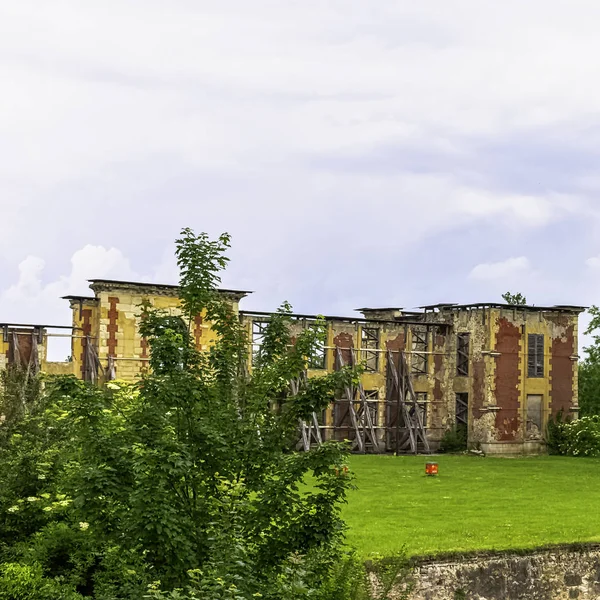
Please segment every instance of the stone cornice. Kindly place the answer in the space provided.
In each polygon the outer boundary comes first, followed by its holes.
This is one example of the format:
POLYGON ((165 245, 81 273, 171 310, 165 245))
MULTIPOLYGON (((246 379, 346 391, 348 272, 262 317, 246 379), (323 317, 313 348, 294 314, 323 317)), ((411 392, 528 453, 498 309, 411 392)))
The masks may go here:
MULTIPOLYGON (((149 283, 94 279, 90 281, 90 287, 96 295, 102 292, 126 292, 139 295, 163 296, 177 298, 179 295, 179 286, 175 285, 149 283)), ((235 290, 221 289, 217 291, 228 299, 238 302, 251 292, 247 291, 235 290)))

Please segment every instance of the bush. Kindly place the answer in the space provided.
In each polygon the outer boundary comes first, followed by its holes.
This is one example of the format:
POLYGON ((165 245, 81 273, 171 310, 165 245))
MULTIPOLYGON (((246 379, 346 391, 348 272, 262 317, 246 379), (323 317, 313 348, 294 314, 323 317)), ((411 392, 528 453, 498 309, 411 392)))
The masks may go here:
POLYGON ((569 421, 565 420, 561 410, 554 418, 550 418, 548 422, 546 436, 547 448, 550 455, 558 455, 563 454, 563 449, 566 443, 566 431, 565 427, 569 421))
POLYGON ((559 414, 556 419, 549 422, 548 427, 548 446, 550 453, 573 456, 600 457, 600 416, 583 417, 571 422, 561 420, 563 416, 559 414))
POLYGON ((58 378, 41 389, 17 371, 4 389, 0 409, 7 416, 0 425, 0 563, 5 563, 0 599, 75 599, 80 595, 97 600, 138 600, 143 597, 218 600, 292 600, 309 597, 315 600, 348 600, 342 595, 318 596, 343 554, 344 524, 340 512, 353 478, 345 464, 348 446, 332 441, 303 453, 290 452, 298 437, 298 423, 327 407, 338 390, 357 381, 358 371, 349 367, 315 378, 306 379, 307 359, 326 339, 325 319, 291 338, 291 307, 285 303, 271 319, 250 374, 247 335, 230 303, 217 290, 230 237, 223 235, 216 243, 185 229, 177 245, 183 318, 142 304, 140 332, 150 348, 149 369, 134 386, 112 381, 98 388, 71 377, 58 378), (203 314, 216 336, 207 352, 198 352, 190 332, 194 316, 203 314), (313 486, 304 489, 309 476, 313 486))
POLYGON ((462 452, 467 449, 467 428, 464 426, 455 426, 445 432, 440 445, 440 452, 447 453, 453 453, 462 452))
POLYGON ((44 578, 40 565, 24 565, 12 563, 2 563, 0 567, 0 600, 83 600, 82 596, 78 594, 72 589, 53 580, 44 578))
MULTIPOLYGON (((260 596, 264 600, 390 600, 407 600, 414 586, 411 566, 404 551, 386 557, 374 556, 366 564, 353 551, 339 556, 337 561, 330 563, 316 586, 311 575, 315 570, 315 561, 322 567, 322 557, 318 553, 305 556, 294 556, 288 563, 285 576, 277 579, 269 590, 260 596)), ((214 576, 205 571, 195 570, 189 572, 189 583, 185 588, 166 592, 160 591, 158 583, 151 585, 145 598, 153 600, 245 600, 249 598, 231 578, 214 576)))

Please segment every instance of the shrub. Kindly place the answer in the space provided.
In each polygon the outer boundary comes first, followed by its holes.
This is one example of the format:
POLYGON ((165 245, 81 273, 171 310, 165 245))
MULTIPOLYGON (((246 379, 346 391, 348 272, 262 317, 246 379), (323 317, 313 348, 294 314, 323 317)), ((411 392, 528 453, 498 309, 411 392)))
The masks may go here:
MULTIPOLYGON (((405 552, 401 551, 386 557, 374 556, 366 563, 353 552, 341 554, 335 562, 324 559, 328 567, 317 584, 311 574, 315 572, 315 562, 319 563, 322 569, 322 556, 317 553, 312 553, 306 556, 297 555, 290 558, 284 576, 275 580, 269 590, 262 593, 259 598, 266 600, 406 600, 413 589, 412 568, 405 552)), ((186 587, 168 592, 159 591, 159 582, 150 586, 145 598, 155 600, 251 600, 230 577, 218 577, 206 571, 194 570, 189 572, 189 583, 186 587)))
POLYGON ((567 425, 569 421, 564 419, 563 413, 561 410, 554 418, 550 418, 548 422, 546 436, 547 448, 550 455, 558 455, 563 454, 566 443, 566 437, 567 435, 565 426, 567 425))
POLYGON ((570 422, 562 420, 562 416, 560 414, 556 419, 549 422, 548 427, 548 448, 551 453, 574 456, 596 457, 600 456, 600 416, 583 417, 570 422))
POLYGON ((565 425, 564 430, 565 436, 563 444, 563 454, 575 456, 600 456, 600 416, 593 416, 589 417, 583 417, 565 425))
POLYGON ((467 449, 467 428, 463 426, 455 426, 445 432, 440 445, 440 452, 447 453, 453 453, 462 452, 467 449))
MULTIPOLYGON (((343 552, 344 523, 340 511, 353 478, 346 467, 347 445, 329 441, 305 453, 290 452, 298 437, 298 423, 327 407, 338 390, 358 379, 357 371, 349 367, 315 378, 306 378, 307 358, 326 341, 325 319, 291 339, 291 308, 286 302, 272 318, 249 374, 247 334, 233 308, 217 290, 230 237, 224 235, 214 242, 185 229, 177 243, 182 318, 143 304, 140 332, 150 346, 149 369, 134 386, 112 381, 99 388, 69 377, 59 378, 44 389, 40 400, 36 388, 25 392, 20 379, 1 405, 15 408, 0 435, 0 561, 13 564, 5 574, 6 598, 45 600, 46 589, 54 589, 53 600, 77 593, 99 600, 140 600, 147 592, 158 598, 246 599, 283 600, 319 598, 318 592, 330 578, 343 552), (216 336, 206 353, 197 351, 190 329, 195 316, 203 314, 216 336), (308 476, 314 485, 304 489, 308 476), (161 581, 148 591, 148 583, 161 581)), ((338 594, 322 600, 347 600, 338 594)))
POLYGON ((42 570, 39 565, 24 565, 12 563, 2 563, 0 567, 0 600, 83 600, 83 597, 67 586, 61 584, 54 580, 43 577, 42 570))

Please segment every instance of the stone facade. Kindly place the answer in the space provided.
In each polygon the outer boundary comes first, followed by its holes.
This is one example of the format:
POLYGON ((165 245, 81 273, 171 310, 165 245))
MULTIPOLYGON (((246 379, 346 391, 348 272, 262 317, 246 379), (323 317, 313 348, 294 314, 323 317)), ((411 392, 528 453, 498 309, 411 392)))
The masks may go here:
MULTIPOLYGON (((513 453, 540 452, 544 450, 544 431, 549 418, 561 411, 566 415, 577 416, 577 380, 578 316, 583 309, 579 307, 541 307, 494 304, 442 305, 422 307, 419 312, 408 312, 398 308, 361 308, 362 317, 326 317, 327 341, 317 362, 309 372, 311 376, 336 368, 336 357, 366 363, 362 385, 368 400, 381 449, 394 450, 389 441, 392 431, 392 405, 388 398, 389 377, 388 364, 404 352, 431 448, 436 449, 446 430, 458 425, 467 428, 469 445, 490 453, 513 453)), ((148 364, 148 346, 139 333, 142 301, 175 315, 181 315, 177 286, 103 280, 91 280, 94 296, 67 296, 72 310, 72 360, 68 363, 48 363, 45 359, 45 330, 43 326, 32 326, 20 333, 18 328, 0 325, 4 333, 0 340, 0 369, 9 361, 11 335, 38 335, 41 369, 55 373, 71 373, 85 379, 95 378, 89 371, 89 352, 93 352, 100 366, 97 379, 112 376, 134 382, 148 364)), ((259 349, 262 329, 270 314, 239 310, 239 303, 248 292, 222 289, 223 297, 230 302, 246 328, 252 351, 259 349)), ((341 417, 334 403, 318 419, 323 439, 343 439, 352 434, 349 418, 341 417)), ((198 314, 193 321, 193 334, 198 350, 207 349, 215 338, 209 324, 198 314)), ((315 315, 293 315, 293 335, 315 322, 315 315)))

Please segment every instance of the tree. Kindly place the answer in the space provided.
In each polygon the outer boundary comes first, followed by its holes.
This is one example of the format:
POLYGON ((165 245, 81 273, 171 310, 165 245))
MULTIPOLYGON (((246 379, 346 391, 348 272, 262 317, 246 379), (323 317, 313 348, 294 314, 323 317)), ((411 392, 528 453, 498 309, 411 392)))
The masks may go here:
POLYGON ((520 293, 513 294, 510 292, 504 293, 502 297, 507 304, 523 306, 527 304, 527 300, 525 296, 520 293))
POLYGON ((579 403, 582 416, 600 415, 600 308, 593 306, 589 311, 592 319, 588 328, 585 333, 592 336, 592 344, 585 349, 586 356, 579 366, 579 403))
POLYGON ((186 228, 177 242, 183 319, 144 305, 140 330, 150 347, 150 369, 135 386, 112 381, 104 388, 94 387, 72 378, 57 378, 49 387, 41 417, 24 416, 6 441, 0 484, 11 483, 0 508, 6 519, 0 525, 1 559, 13 565, 7 572, 17 572, 25 566, 41 568, 41 577, 63 584, 66 597, 76 593, 100 599, 152 597, 156 598, 267 599, 324 598, 318 590, 328 588, 333 599, 332 574, 341 558, 344 526, 339 513, 352 479, 346 466, 347 446, 330 441, 306 453, 290 452, 297 438, 298 423, 325 408, 342 386, 357 378, 358 373, 350 368, 311 379, 304 378, 308 360, 326 339, 323 319, 291 341, 289 304, 283 304, 268 326, 261 353, 248 374, 248 339, 233 308, 217 291, 221 272, 227 265, 228 234, 213 241, 186 228), (197 352, 189 328, 198 313, 210 322, 217 339, 208 352, 197 352), (41 479, 18 468, 20 459, 35 449, 40 462, 46 464, 41 479), (39 431, 51 432, 40 448, 39 431), (32 479, 25 490, 20 484, 26 476, 32 479))

